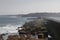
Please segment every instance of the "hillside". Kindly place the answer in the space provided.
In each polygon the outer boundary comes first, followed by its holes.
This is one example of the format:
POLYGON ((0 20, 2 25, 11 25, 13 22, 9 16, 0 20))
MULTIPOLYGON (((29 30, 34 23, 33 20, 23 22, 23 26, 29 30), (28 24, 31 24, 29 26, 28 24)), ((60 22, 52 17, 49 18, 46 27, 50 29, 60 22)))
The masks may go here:
POLYGON ((29 13, 31 14, 23 15, 21 16, 23 17, 60 17, 60 13, 29 13))

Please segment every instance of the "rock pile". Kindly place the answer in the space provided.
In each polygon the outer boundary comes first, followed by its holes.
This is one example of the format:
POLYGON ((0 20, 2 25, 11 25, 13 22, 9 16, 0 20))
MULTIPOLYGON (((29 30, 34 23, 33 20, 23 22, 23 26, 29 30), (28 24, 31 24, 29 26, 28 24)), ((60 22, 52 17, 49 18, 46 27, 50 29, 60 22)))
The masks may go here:
POLYGON ((19 39, 18 35, 9 35, 7 40, 19 40, 19 39))

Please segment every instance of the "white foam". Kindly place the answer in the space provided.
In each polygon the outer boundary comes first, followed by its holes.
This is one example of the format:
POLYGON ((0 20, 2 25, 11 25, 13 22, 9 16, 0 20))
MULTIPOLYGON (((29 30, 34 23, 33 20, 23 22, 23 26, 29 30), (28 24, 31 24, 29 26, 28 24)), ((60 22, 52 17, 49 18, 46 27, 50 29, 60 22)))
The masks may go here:
POLYGON ((9 24, 3 27, 0 27, 0 31, 1 35, 3 33, 17 33, 19 31, 15 29, 18 29, 16 28, 23 26, 21 25, 13 25, 9 24))

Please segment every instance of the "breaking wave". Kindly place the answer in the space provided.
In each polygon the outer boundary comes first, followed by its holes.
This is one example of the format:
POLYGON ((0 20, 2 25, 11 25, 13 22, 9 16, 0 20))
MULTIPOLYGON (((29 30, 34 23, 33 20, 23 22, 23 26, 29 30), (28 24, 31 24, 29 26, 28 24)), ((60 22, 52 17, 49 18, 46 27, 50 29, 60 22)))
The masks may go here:
POLYGON ((0 27, 0 34, 5 33, 17 33, 18 32, 17 28, 22 26, 22 24, 18 25, 13 25, 9 24, 3 27, 0 27))

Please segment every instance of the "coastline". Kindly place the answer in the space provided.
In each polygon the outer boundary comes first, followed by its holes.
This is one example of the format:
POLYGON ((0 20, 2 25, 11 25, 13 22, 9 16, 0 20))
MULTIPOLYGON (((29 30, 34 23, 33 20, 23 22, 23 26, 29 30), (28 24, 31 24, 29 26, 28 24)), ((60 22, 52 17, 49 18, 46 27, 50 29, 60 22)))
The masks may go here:
POLYGON ((3 40, 7 40, 9 36, 12 36, 17 35, 18 36, 20 34, 16 33, 3 33, 5 34, 0 34, 0 40, 3 39, 3 40))

